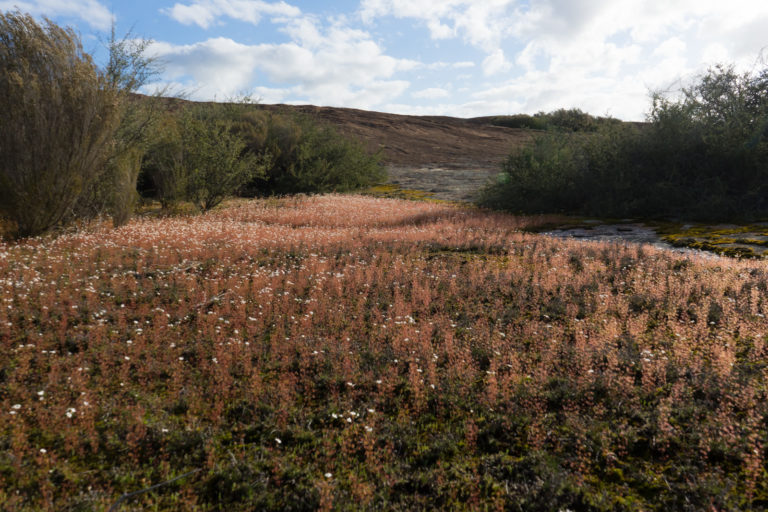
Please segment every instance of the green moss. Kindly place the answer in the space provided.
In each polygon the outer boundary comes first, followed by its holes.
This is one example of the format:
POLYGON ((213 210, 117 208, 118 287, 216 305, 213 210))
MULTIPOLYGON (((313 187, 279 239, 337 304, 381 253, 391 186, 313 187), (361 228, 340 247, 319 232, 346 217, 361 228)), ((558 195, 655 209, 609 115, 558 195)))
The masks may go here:
POLYGON ((766 236, 764 226, 749 225, 724 227, 701 224, 692 226, 675 223, 660 223, 653 226, 664 241, 676 247, 684 247, 712 252, 724 256, 739 258, 763 258, 763 248, 768 246, 768 241, 758 237, 766 236))
POLYGON ((362 193, 366 195, 377 197, 400 199, 418 201, 439 202, 437 203, 448 202, 432 198, 433 194, 429 192, 412 189, 406 189, 394 184, 382 184, 371 187, 362 193))

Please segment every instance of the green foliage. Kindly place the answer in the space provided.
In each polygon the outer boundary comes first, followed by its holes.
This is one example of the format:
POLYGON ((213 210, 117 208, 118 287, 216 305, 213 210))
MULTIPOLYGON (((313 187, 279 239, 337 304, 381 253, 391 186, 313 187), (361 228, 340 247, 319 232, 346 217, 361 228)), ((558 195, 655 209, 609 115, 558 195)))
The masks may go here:
POLYGON ((493 125, 511 128, 516 128, 540 130, 545 130, 547 126, 546 120, 540 116, 534 116, 526 114, 515 114, 517 115, 499 116, 494 116, 487 119, 488 122, 493 125))
POLYGON ((262 152, 258 154, 248 150, 245 139, 234 126, 232 120, 234 107, 215 105, 188 105, 174 112, 169 112, 157 123, 143 163, 145 179, 151 183, 151 188, 165 210, 169 209, 178 201, 184 199, 192 202, 203 211, 213 208, 228 196, 233 194, 248 182, 258 176, 262 176, 269 161, 269 156, 262 152))
POLYGON ((150 193, 160 201, 164 210, 168 210, 178 201, 184 199, 186 184, 186 173, 183 164, 183 149, 179 123, 174 115, 167 114, 160 119, 153 129, 152 141, 148 146, 142 165, 143 177, 147 183, 143 188, 144 193, 150 193))
POLYGON ((141 161, 148 144, 152 127, 158 120, 163 109, 160 97, 162 91, 141 101, 131 96, 160 72, 154 58, 144 56, 151 41, 135 37, 130 31, 121 40, 116 37, 114 24, 108 44, 109 59, 105 72, 112 86, 120 92, 120 108, 121 122, 114 139, 113 155, 107 168, 110 179, 104 180, 98 194, 105 198, 106 210, 111 215, 116 226, 126 223, 132 215, 139 196, 136 190, 138 177, 141 169, 141 161))
POLYGON ((483 201, 486 205, 527 212, 555 211, 608 216, 679 217, 706 220, 728 219, 745 220, 768 216, 768 69, 754 74, 738 74, 730 67, 719 66, 710 70, 689 88, 684 88, 677 99, 654 93, 648 124, 644 126, 609 123, 601 125, 592 133, 547 133, 539 136, 532 146, 520 149, 506 160, 498 183, 487 190, 483 201))
POLYGON ((368 153, 362 143, 340 135, 331 127, 320 123, 307 116, 290 115, 251 111, 241 115, 237 126, 248 142, 249 151, 257 154, 268 153, 273 157, 265 175, 252 181, 244 192, 251 195, 303 193, 345 192, 361 189, 381 182, 385 176, 379 162, 379 157, 368 153))
POLYGON ((41 27, 31 16, 15 12, 0 15, 0 111, 3 127, 0 136, 0 213, 14 223, 16 236, 26 236, 39 234, 65 221, 95 183, 104 177, 107 163, 112 154, 112 142, 119 125, 118 92, 105 74, 98 69, 83 49, 78 37, 72 29, 62 28, 47 20, 41 27))
POLYGON ((494 125, 515 128, 572 132, 594 132, 603 126, 620 123, 617 119, 606 117, 595 117, 578 109, 559 109, 548 113, 544 112, 539 112, 534 115, 520 114, 505 116, 495 116, 488 118, 480 118, 494 125))
POLYGON ((263 152, 258 155, 246 150, 246 142, 242 137, 233 131, 231 122, 221 118, 206 119, 202 110, 189 108, 182 117, 181 137, 182 147, 182 161, 186 174, 186 197, 204 211, 214 208, 227 196, 232 194, 249 181, 264 174, 264 169, 268 159, 263 152))
POLYGON ((564 133, 549 132, 537 136, 532 145, 521 148, 507 158, 496 183, 485 190, 482 199, 483 204, 491 207, 532 213, 582 211, 593 215, 620 210, 629 205, 626 201, 632 187, 617 158, 625 144, 636 136, 638 130, 630 125, 617 125, 602 128, 594 134, 564 133))
POLYGON ((109 62, 105 70, 97 68, 72 29, 59 27, 47 19, 41 27, 31 16, 13 12, 0 15, 0 93, 4 99, 0 112, 4 124, 0 142, 0 213, 13 223, 13 234, 20 236, 36 235, 75 219, 110 214, 116 225, 126 222, 132 214, 136 199, 136 182, 147 131, 156 117, 156 101, 133 101, 130 96, 157 72, 153 60, 143 56, 149 41, 127 35, 119 41, 113 31, 108 44, 109 62))

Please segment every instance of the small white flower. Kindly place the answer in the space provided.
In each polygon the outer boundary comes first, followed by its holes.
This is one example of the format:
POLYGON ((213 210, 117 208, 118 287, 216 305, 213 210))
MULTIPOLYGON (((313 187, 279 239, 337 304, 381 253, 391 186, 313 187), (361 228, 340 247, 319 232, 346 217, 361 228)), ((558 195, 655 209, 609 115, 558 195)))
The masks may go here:
POLYGON ((21 404, 15 404, 11 407, 16 410, 21 409, 21 404))
POLYGON ((282 444, 282 440, 278 438, 274 438, 275 442, 279 445, 280 444, 282 444))
POLYGON ((334 419, 338 419, 338 415, 336 413, 332 413, 331 415, 334 419))
POLYGON ((37 393, 38 396, 43 396, 45 393, 45 391, 43 390, 39 391, 37 393))
POLYGON ((332 473, 328 472, 327 472, 324 474, 325 478, 332 478, 332 473))
POLYGON ((41 448, 40 451, 41 454, 43 454, 47 453, 47 450, 43 448, 41 448))
POLYGON ((366 425, 365 428, 365 429, 367 432, 371 432, 373 430, 372 427, 366 425))
POLYGON ((368 411, 367 412, 372 414, 375 413, 375 410, 371 408, 370 408, 366 410, 368 411))
POLYGON ((378 379, 380 380, 376 380, 375 383, 380 385, 381 383, 382 385, 382 380, 378 379))

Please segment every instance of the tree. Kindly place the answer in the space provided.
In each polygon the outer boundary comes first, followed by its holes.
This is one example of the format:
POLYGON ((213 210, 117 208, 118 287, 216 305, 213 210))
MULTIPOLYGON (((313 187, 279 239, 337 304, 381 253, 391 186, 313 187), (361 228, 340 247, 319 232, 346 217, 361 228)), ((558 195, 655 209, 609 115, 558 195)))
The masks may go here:
POLYGON ((113 155, 114 139, 120 120, 118 90, 83 50, 80 40, 72 29, 60 27, 47 19, 41 26, 30 16, 17 11, 0 14, 0 106, 0 213, 14 223, 16 236, 38 235, 64 221, 79 202, 105 174, 108 162, 113 155))

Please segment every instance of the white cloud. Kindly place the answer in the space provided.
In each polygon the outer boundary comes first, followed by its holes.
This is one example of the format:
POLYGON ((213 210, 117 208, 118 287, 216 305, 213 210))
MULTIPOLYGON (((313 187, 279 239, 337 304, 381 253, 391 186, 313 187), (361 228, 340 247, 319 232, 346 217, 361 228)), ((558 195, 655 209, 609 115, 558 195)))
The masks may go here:
POLYGON ((451 68, 452 69, 462 69, 471 68, 475 67, 475 63, 471 61, 447 62, 440 61, 424 65, 425 68, 431 70, 438 70, 451 68))
POLYGON ((450 97, 450 92, 442 88, 429 88, 421 90, 411 93, 411 97, 418 99, 436 99, 450 97))
MULTIPOLYGON (((465 117, 577 107, 597 115, 609 114, 626 119, 642 119, 648 106, 648 91, 668 87, 679 79, 689 78, 714 62, 735 62, 740 70, 747 70, 762 47, 768 44, 763 27, 768 26, 768 3, 745 0, 678 0, 666 3, 635 0, 362 0, 355 16, 342 14, 330 19, 305 13, 283 0, 180 0, 164 11, 178 22, 214 28, 224 18, 237 18, 256 24, 267 16, 289 40, 282 43, 244 45, 223 36, 190 45, 157 44, 154 48, 166 59, 166 81, 184 84, 199 99, 230 96, 247 90, 269 102, 306 103, 380 109, 401 113, 458 115, 465 117), (423 62, 389 55, 382 44, 396 45, 399 55, 416 55, 418 51, 401 42, 411 38, 413 30, 421 30, 435 41, 452 40, 450 47, 462 45, 459 62, 423 62), (406 20, 395 34, 383 30, 380 41, 367 32, 384 18, 406 20), (427 80, 431 79, 453 86, 442 88, 427 80), (254 82, 269 85, 253 89, 254 82), (409 93, 412 81, 416 90, 409 93)), ((431 48, 418 50, 434 58, 431 48)), ((73 2, 47 0, 48 4, 73 2)))
POLYGON ((489 108, 519 108, 527 112, 565 107, 578 107, 597 114, 609 113, 629 119, 642 119, 648 105, 647 91, 669 86, 677 80, 690 78, 714 62, 734 62, 740 70, 750 69, 758 52, 768 44, 765 33, 768 22, 768 3, 749 0, 677 0, 673 2, 649 2, 644 0, 438 0, 362 0, 359 14, 364 23, 374 23, 380 18, 412 19, 435 39, 455 38, 483 52, 482 71, 487 83, 482 86, 476 71, 471 79, 476 89, 475 101, 451 107, 464 112, 470 107, 486 113, 489 108), (512 72, 514 76, 500 81, 503 72, 512 72))
POLYGON ((462 37, 465 41, 490 53, 495 49, 508 31, 513 19, 515 0, 421 0, 417 2, 410 0, 362 0, 359 13, 364 22, 369 23, 380 17, 391 16, 398 18, 411 18, 419 20, 427 26, 433 39, 444 39, 452 37, 462 37))
POLYGON ((498 49, 484 59, 482 66, 483 72, 486 76, 492 76, 511 69, 511 64, 506 60, 504 52, 502 49, 498 49))
POLYGON ((51 18, 60 16, 78 18, 84 21, 94 28, 100 30, 108 30, 111 26, 113 17, 109 9, 96 0, 4 0, 0 2, 0 11, 9 11, 17 9, 24 13, 28 13, 34 16, 45 16, 51 18))
POLYGON ((160 10, 180 23, 187 25, 195 24, 205 29, 209 27, 219 18, 226 17, 251 23, 255 25, 259 23, 263 15, 273 16, 294 17, 301 15, 301 10, 283 1, 275 2, 268 2, 260 0, 195 0, 190 4, 176 3, 170 8, 160 10))
POLYGON ((194 99, 209 99, 233 96, 249 88, 255 73, 255 56, 252 47, 237 43, 227 38, 214 38, 206 41, 189 45, 174 45, 157 41, 150 46, 149 53, 159 58, 164 68, 164 78, 168 81, 184 84, 187 90, 192 89, 190 93, 194 99))
POLYGON ((264 82, 264 76, 279 87, 261 89, 262 96, 293 102, 371 108, 399 97, 409 86, 409 81, 394 79, 397 73, 414 69, 419 62, 387 56, 366 32, 337 25, 325 28, 312 19, 300 19, 289 22, 284 31, 292 36, 293 41, 280 44, 243 45, 228 38, 220 37, 189 45, 154 43, 150 49, 164 64, 166 82, 184 83, 194 99, 210 99, 214 97, 228 97, 250 89, 253 82, 264 82))

